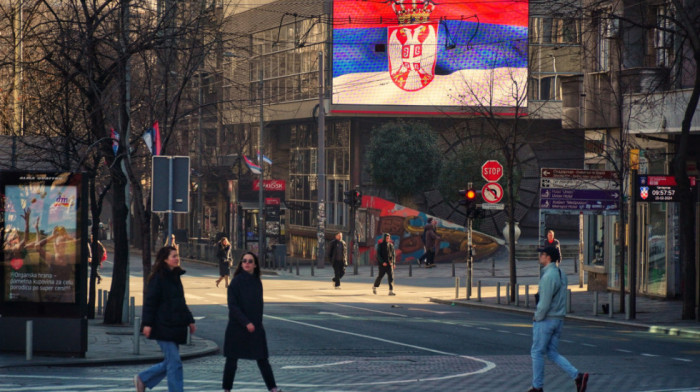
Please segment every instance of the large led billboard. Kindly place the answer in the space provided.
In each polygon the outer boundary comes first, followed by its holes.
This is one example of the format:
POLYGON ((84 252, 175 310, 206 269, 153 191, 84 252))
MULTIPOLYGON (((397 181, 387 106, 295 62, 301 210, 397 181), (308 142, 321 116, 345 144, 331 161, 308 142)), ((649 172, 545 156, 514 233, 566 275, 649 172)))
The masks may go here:
POLYGON ((444 2, 405 0, 375 1, 333 0, 333 72, 332 103, 336 105, 361 105, 447 107, 487 106, 508 107, 524 104, 528 61, 528 0, 481 0, 444 2))

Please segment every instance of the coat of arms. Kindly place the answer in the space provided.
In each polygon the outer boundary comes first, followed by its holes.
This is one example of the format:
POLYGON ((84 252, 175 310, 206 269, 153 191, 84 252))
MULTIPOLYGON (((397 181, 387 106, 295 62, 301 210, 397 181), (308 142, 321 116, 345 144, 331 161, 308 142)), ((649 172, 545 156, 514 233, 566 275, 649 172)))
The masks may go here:
POLYGON ((640 188, 640 195, 641 199, 645 200, 648 198, 649 194, 649 187, 645 186, 641 187, 640 188))
POLYGON ((398 18, 398 26, 388 26, 388 48, 389 70, 391 78, 395 85, 405 91, 417 91, 431 83, 435 76, 435 66, 437 58, 438 30, 438 22, 430 22, 429 18, 435 7, 434 3, 430 0, 418 1, 414 0, 408 5, 406 0, 393 0, 392 7, 398 18))

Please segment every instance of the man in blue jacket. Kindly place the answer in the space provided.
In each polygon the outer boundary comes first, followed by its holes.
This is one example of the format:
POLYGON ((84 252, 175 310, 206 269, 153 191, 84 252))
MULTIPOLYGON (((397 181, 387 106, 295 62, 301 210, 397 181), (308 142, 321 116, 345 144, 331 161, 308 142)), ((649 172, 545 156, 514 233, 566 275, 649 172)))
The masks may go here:
POLYGON ((528 392, 542 392, 544 380, 544 359, 545 355, 569 375, 575 382, 577 392, 585 392, 589 375, 585 373, 581 373, 565 358, 558 353, 558 345, 563 326, 563 320, 566 314, 566 305, 568 284, 566 274, 561 272, 555 263, 559 260, 559 252, 556 247, 550 246, 538 249, 539 255, 539 262, 542 267, 538 293, 539 298, 533 320, 533 341, 531 351, 533 374, 532 386, 528 392))

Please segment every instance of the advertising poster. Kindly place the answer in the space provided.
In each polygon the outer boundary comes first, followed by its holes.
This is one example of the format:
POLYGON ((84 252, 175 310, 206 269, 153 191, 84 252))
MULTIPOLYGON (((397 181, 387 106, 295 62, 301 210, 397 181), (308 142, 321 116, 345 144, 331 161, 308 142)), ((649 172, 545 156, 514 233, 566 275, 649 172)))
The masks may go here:
POLYGON ((527 80, 528 54, 528 1, 521 0, 436 2, 432 0, 398 0, 380 1, 333 0, 333 104, 344 105, 470 106, 485 101, 496 107, 513 107, 516 103, 514 95, 523 95, 527 80))
POLYGON ((76 304, 76 276, 80 262, 79 198, 81 176, 72 174, 35 174, 25 173, 16 175, 11 181, 7 181, 7 175, 3 175, 2 188, 2 201, 3 245, 2 250, 3 302, 55 303, 76 304))

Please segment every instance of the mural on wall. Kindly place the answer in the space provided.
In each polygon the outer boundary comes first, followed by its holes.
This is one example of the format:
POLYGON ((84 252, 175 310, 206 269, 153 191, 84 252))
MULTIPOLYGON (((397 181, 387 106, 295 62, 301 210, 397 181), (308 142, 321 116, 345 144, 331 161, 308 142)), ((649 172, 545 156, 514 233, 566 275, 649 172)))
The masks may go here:
MULTIPOLYGON (((396 249, 397 263, 408 263, 414 261, 424 254, 424 246, 421 235, 428 218, 433 218, 437 223, 437 233, 441 238, 438 252, 435 258, 436 262, 450 261, 454 259, 465 259, 467 252, 467 234, 464 227, 453 223, 395 203, 375 196, 363 196, 361 208, 366 210, 358 214, 357 226, 361 253, 370 252, 369 256, 372 263, 376 261, 374 246, 381 238, 383 233, 389 233, 396 249)), ((472 241, 475 249, 475 260, 481 259, 493 254, 503 244, 503 240, 477 231, 473 231, 472 241)))

